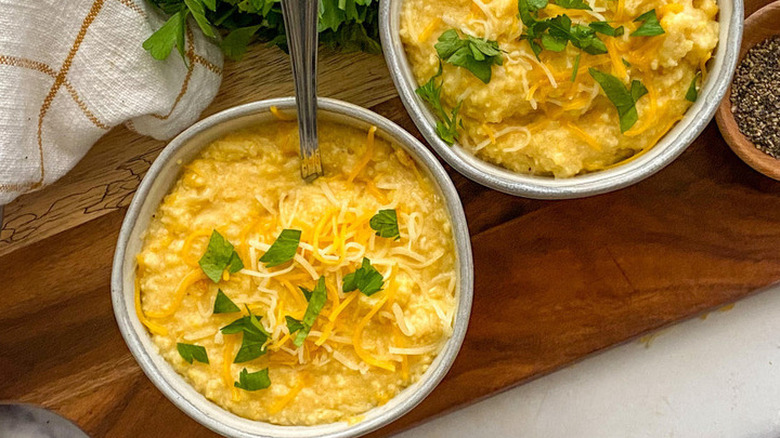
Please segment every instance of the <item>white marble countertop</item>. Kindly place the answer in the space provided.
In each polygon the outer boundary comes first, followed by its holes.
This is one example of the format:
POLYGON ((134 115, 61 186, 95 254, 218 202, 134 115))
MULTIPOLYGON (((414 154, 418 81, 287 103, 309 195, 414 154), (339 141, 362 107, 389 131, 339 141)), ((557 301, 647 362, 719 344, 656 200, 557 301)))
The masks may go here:
POLYGON ((669 437, 744 438, 780 437, 780 284, 702 318, 694 318, 633 342, 615 348, 581 362, 400 434, 397 438, 517 437, 532 438, 538 437, 619 438, 669 437))

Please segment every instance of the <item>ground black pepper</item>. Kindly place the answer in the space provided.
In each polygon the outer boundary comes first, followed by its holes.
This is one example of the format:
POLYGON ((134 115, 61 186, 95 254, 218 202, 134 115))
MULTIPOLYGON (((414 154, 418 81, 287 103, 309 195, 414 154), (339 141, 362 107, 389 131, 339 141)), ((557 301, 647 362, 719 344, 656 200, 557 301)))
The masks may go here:
POLYGON ((737 68, 732 85, 731 99, 732 111, 740 131, 754 143, 757 148, 774 157, 780 159, 780 36, 774 36, 763 41, 749 50, 737 68))

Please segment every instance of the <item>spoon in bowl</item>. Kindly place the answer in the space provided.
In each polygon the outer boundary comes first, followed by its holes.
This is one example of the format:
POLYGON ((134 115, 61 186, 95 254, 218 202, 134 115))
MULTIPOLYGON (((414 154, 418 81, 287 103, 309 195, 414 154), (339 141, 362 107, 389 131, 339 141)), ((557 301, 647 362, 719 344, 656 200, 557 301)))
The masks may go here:
POLYGON ((294 80, 300 143, 301 165, 301 176, 305 181, 310 182, 323 174, 321 159, 317 136, 317 77, 316 70, 317 64, 318 26, 318 0, 282 0, 281 3, 294 80))

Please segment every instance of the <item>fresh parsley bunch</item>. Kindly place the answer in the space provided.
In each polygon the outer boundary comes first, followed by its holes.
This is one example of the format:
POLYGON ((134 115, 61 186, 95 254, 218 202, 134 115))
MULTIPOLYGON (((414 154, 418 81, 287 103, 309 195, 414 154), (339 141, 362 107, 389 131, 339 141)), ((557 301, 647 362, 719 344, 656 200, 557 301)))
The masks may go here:
MULTIPOLYGON (((206 36, 220 40, 220 46, 227 57, 236 60, 243 56, 251 41, 258 41, 287 50, 280 0, 147 0, 170 16, 166 23, 144 42, 143 47, 156 59, 166 59, 175 46, 184 58, 185 22, 191 15, 206 36)), ((378 0, 320 0, 319 11, 319 39, 322 44, 341 51, 362 51, 375 54, 381 51, 378 33, 378 0)))

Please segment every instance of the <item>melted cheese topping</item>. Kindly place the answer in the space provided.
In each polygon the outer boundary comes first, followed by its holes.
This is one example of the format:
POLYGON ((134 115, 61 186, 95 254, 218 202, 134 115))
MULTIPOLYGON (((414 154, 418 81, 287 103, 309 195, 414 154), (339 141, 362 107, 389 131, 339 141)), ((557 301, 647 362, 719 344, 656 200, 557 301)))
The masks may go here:
POLYGON ((138 262, 136 309, 139 320, 149 329, 162 355, 199 391, 218 404, 244 417, 288 425, 320 424, 351 418, 382 404, 421 376, 452 332, 457 281, 450 223, 440 195, 407 154, 384 141, 373 126, 366 132, 328 123, 320 125, 320 140, 326 176, 306 185, 299 177, 296 143, 287 140, 297 127, 283 120, 284 114, 271 109, 281 121, 228 135, 207 147, 185 170, 152 219, 138 262), (224 335, 218 330, 246 313, 247 305, 269 334, 265 355, 243 364, 232 363, 242 341, 242 334, 224 335), (232 275, 225 271, 219 283, 212 283, 198 265, 214 228, 234 245, 245 267, 232 275), (312 289, 321 275, 325 277, 327 301, 302 346, 295 346, 285 316, 302 319, 309 303, 298 286, 312 289), (270 269, 258 262, 284 228, 301 230, 299 249, 292 261, 270 269), (365 256, 384 277, 383 290, 369 297, 357 291, 343 293, 344 277, 359 267, 365 256), (369 222, 379 209, 396 209, 401 238, 396 240, 377 237, 369 222), (233 384, 244 367, 253 372, 267 367, 272 384, 268 389, 251 392, 235 388, 233 384), (177 341, 205 346, 211 364, 185 363, 176 350, 177 341), (213 314, 213 302, 219 289, 243 310, 232 314, 213 314))

